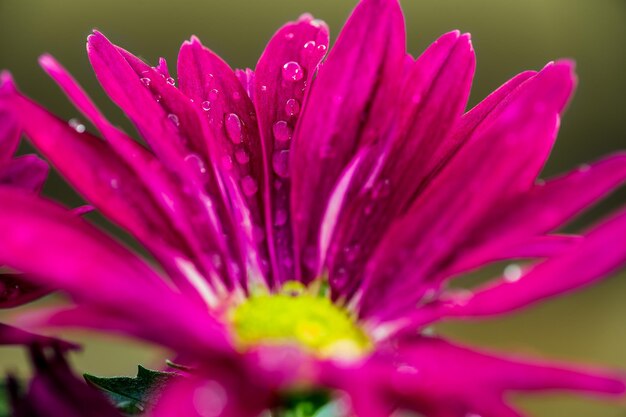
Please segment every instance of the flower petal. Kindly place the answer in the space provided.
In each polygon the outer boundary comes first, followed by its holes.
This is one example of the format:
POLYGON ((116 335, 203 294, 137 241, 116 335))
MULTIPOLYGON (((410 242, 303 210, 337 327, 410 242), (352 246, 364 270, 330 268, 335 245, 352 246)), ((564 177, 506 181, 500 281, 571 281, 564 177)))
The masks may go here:
POLYGON ((231 352, 230 342, 226 340, 223 327, 203 308, 175 292, 148 266, 125 248, 68 210, 34 196, 25 194, 15 189, 0 189, 0 246, 0 259, 10 267, 24 272, 29 279, 67 291, 77 300, 110 311, 150 328, 158 327, 171 344, 192 346, 200 350, 231 352), (154 317, 159 317, 158 323, 154 321, 154 317))
POLYGON ((265 212, 265 220, 272 268, 275 273, 274 281, 280 283, 293 278, 294 260, 290 213, 291 171, 295 168, 290 165, 290 154, 292 133, 301 113, 306 111, 301 108, 306 101, 307 86, 311 84, 318 66, 328 47, 328 30, 326 26, 306 14, 296 22, 289 23, 283 27, 272 37, 258 63, 255 72, 254 98, 264 155, 265 179, 264 199, 266 203, 265 212))
POLYGON ((33 334, 15 327, 0 323, 0 345, 21 345, 26 346, 36 344, 43 346, 57 346, 63 350, 79 350, 80 346, 73 343, 63 341, 59 339, 33 334))
POLYGON ((305 111, 302 115, 294 134, 291 161, 292 167, 292 189, 291 202, 296 250, 297 265, 304 280, 308 280, 319 271, 320 254, 318 250, 320 223, 333 188, 344 170, 361 145, 380 140, 385 133, 394 114, 387 109, 394 101, 401 83, 405 53, 405 37, 402 13, 396 0, 364 0, 359 3, 346 24, 314 82, 307 100, 305 111))
POLYGON ((457 302, 453 301, 444 305, 442 314, 460 317, 491 316, 522 308, 537 302, 590 284, 609 275, 626 262, 626 249, 622 241, 626 233, 626 210, 587 233, 581 242, 560 256, 555 257, 533 267, 516 281, 502 280, 477 290, 473 295, 457 302))
POLYGON ((39 193, 42 189, 47 178, 49 167, 45 162, 35 155, 26 155, 8 161, 0 165, 0 185, 5 186, 14 186, 22 189, 39 193))
POLYGON ((456 249, 477 224, 482 223, 496 205, 516 197, 531 187, 543 165, 556 136, 559 117, 573 89, 572 65, 567 61, 550 65, 529 81, 504 105, 493 111, 474 132, 468 142, 439 175, 433 179, 412 205, 407 214, 393 225, 380 244, 368 265, 362 313, 368 316, 378 309, 386 309, 385 315, 397 315, 404 308, 411 309, 434 284, 437 271, 457 253, 456 249))
POLYGON ((342 367, 332 364, 323 367, 323 377, 328 384, 344 391, 351 397, 353 409, 358 416, 379 417, 393 414, 393 410, 413 411, 425 416, 446 417, 462 417, 470 415, 478 415, 492 417, 512 417, 520 414, 506 402, 506 395, 511 392, 565 390, 593 394, 623 395, 626 390, 623 378, 609 373, 557 364, 544 363, 511 357, 502 357, 452 344, 441 339, 412 336, 395 342, 391 350, 384 346, 365 363, 358 366, 342 367))
POLYGON ((25 280, 20 274, 2 273, 0 275, 0 309, 16 307, 30 302, 40 298, 48 294, 52 291, 50 288, 44 286, 33 284, 28 280, 25 280))
POLYGON ((469 234, 471 236, 461 257, 445 274, 455 275, 492 261, 524 254, 519 252, 525 246, 533 246, 541 236, 562 226, 582 211, 597 202, 626 181, 626 153, 621 153, 579 168, 562 176, 547 181, 541 181, 525 193, 505 204, 496 207, 481 225, 477 226, 475 231, 469 234))
MULTIPOLYGON (((355 195, 349 198, 338 222, 339 226, 329 253, 329 272, 331 285, 336 293, 351 296, 360 282, 364 266, 378 242, 395 218, 403 214, 436 164, 434 157, 446 143, 452 129, 461 116, 467 102, 475 65, 475 59, 469 36, 454 32, 450 32, 439 39, 419 58, 411 65, 398 98, 397 108, 398 116, 389 148, 382 151, 386 153, 381 166, 369 167, 368 171, 374 171, 364 186, 354 190, 355 195), (338 275, 349 276, 350 280, 337 280, 338 275)), ((382 152, 378 148, 373 152, 382 152)))
MULTIPOLYGON (((132 58, 133 66, 127 59, 131 55, 114 46, 101 34, 96 32, 88 38, 88 52, 90 60, 98 78, 109 95, 125 112, 133 122, 158 157, 170 171, 178 174, 192 196, 202 203, 201 210, 197 216, 205 220, 212 228, 221 232, 208 235, 221 238, 225 252, 218 255, 223 258, 221 264, 226 266, 231 279, 225 282, 231 288, 240 284, 245 285, 245 277, 241 273, 247 251, 240 251, 237 238, 241 236, 234 220, 230 217, 236 204, 229 205, 222 199, 227 195, 224 186, 230 186, 214 175, 216 165, 203 163, 204 154, 191 152, 187 147, 189 129, 180 123, 192 121, 200 110, 190 111, 189 103, 165 80, 159 75, 155 77, 148 77, 149 82, 136 71, 138 60, 132 58), (170 113, 170 106, 177 111, 184 109, 179 114, 170 113), (226 241, 226 236, 232 236, 230 240, 226 241)), ((200 138, 195 138, 192 143, 199 146, 200 138)), ((155 71, 147 68, 148 74, 155 71)), ((202 126, 201 122, 194 126, 202 126)))
POLYGON ((250 259, 257 269, 252 275, 264 274, 261 265, 268 262, 268 257, 264 229, 264 212, 263 197, 264 177, 263 156, 253 104, 232 69, 224 61, 193 37, 190 42, 185 42, 180 49, 178 61, 178 72, 181 91, 195 103, 205 113, 203 117, 211 135, 209 144, 212 155, 211 162, 221 177, 225 188, 225 194, 229 199, 228 211, 234 214, 233 233, 243 229, 247 239, 242 242, 244 255, 257 252, 257 256, 250 259))
MULTIPOLYGON (((108 122, 81 88, 66 70, 50 56, 45 55, 39 59, 42 67, 53 78, 82 113, 100 130, 110 147, 91 142, 71 131, 65 146, 45 146, 43 150, 58 165, 61 172, 74 172, 74 160, 84 158, 84 153, 78 154, 80 147, 70 145, 81 137, 86 146, 96 146, 96 160, 91 162, 91 166, 101 166, 99 171, 116 173, 113 177, 125 179, 117 182, 118 189, 129 190, 130 197, 122 199, 121 203, 137 200, 136 204, 129 204, 126 209, 113 210, 107 205, 111 203, 109 198, 102 199, 100 195, 93 192, 97 185, 89 181, 90 175, 67 175, 77 188, 89 199, 95 198, 95 202, 101 210, 136 236, 167 266, 181 256, 190 256, 207 278, 216 276, 214 264, 207 257, 206 253, 220 252, 220 238, 209 239, 208 236, 220 236, 209 222, 203 221, 201 203, 180 190, 180 179, 168 171, 155 156, 108 122), (120 221, 120 214, 137 212, 136 219, 141 222, 155 217, 152 213, 161 213, 165 217, 160 226, 141 227, 131 223, 120 221), (164 237, 180 234, 180 240, 170 241, 168 250, 154 247, 164 237), (162 237, 145 235, 151 231, 162 235, 162 237)), ((177 281, 184 289, 186 279, 184 271, 177 271, 177 264, 167 268, 174 277, 182 275, 177 281)), ((192 283, 199 293, 206 292, 199 283, 192 283)), ((45 138, 35 139, 36 144, 45 138)))

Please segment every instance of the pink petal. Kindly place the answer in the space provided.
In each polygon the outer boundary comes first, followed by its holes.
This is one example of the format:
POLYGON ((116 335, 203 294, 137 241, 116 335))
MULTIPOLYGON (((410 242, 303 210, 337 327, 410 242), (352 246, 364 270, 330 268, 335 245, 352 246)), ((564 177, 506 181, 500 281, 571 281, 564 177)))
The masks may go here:
POLYGON ((305 111, 302 107, 306 99, 307 87, 313 80, 315 72, 328 47, 328 30, 326 26, 308 16, 303 16, 300 20, 283 26, 272 38, 268 44, 256 67, 254 98, 264 155, 265 175, 265 220, 272 266, 275 281, 280 283, 293 278, 294 260, 290 213, 291 173, 294 168, 290 164, 291 136, 301 114, 305 111))
POLYGON ((64 350, 79 350, 80 346, 75 344, 63 341, 59 339, 42 336, 30 333, 12 326, 0 323, 0 345, 26 345, 39 344, 43 346, 58 346, 64 350))
POLYGON ((3 90, 8 89, 8 85, 12 85, 12 81, 7 73, 0 81, 0 160, 0 164, 11 159, 13 156, 18 146, 20 137, 19 126, 13 113, 8 106, 6 106, 3 100, 5 96, 10 95, 10 92, 4 92, 3 90))
POLYGON ((499 314, 522 308, 539 301, 589 285, 608 276, 626 262, 626 247, 623 240, 626 235, 626 210, 587 233, 581 242, 560 256, 551 259, 537 265, 513 282, 502 280, 477 290, 472 296, 446 304, 443 308, 443 314, 462 317, 485 316, 499 314))
POLYGON ((13 189, 0 189, 0 201, 4 201, 0 208, 0 259, 10 267, 25 272, 29 278, 46 285, 65 290, 79 301, 111 312, 149 328, 158 327, 166 337, 178 344, 185 344, 209 351, 232 351, 221 324, 211 317, 205 308, 193 303, 168 287, 159 275, 133 254, 103 233, 69 211, 49 202, 13 189), (159 317, 158 323, 154 321, 154 317, 159 317))
MULTIPOLYGON (((127 211, 144 210, 162 212, 167 218, 162 234, 167 235, 173 232, 180 233, 185 244, 179 242, 173 246, 176 250, 160 251, 159 255, 170 257, 176 252, 181 251, 192 258, 206 277, 214 275, 215 266, 205 255, 222 251, 221 233, 216 231, 217 226, 206 220, 200 214, 205 203, 197 200, 182 192, 179 185, 182 180, 175 174, 170 172, 148 151, 133 140, 110 124, 68 72, 49 55, 40 58, 41 65, 58 84, 72 101, 99 130, 103 134, 111 148, 104 153, 110 154, 109 159, 115 161, 115 166, 127 166, 130 172, 128 181, 120 182, 119 187, 126 188, 130 184, 146 190, 132 193, 134 198, 147 193, 146 199, 139 204, 128 207, 127 211), (187 250, 184 244, 190 245, 187 250)), ((154 251, 158 250, 154 246, 160 239, 151 237, 143 241, 154 251)), ((53 146, 50 150, 53 154, 57 152, 64 156, 68 153, 68 149, 53 146)), ((116 219, 120 214, 116 212, 110 214, 110 218, 116 219)), ((62 161, 73 167, 71 158, 62 161)), ((184 285, 185 277, 180 277, 179 282, 184 285)), ((133 232, 134 227, 122 224, 133 232)), ((160 261, 173 262, 169 258, 160 261)), ((87 185, 76 185, 80 189, 87 185)), ((170 273, 176 275, 176 271, 170 270, 170 273)), ((139 218, 150 217, 143 214, 139 218)), ((83 177, 79 175, 78 180, 82 181, 83 177)))
MULTIPOLYGON (((216 227, 226 227, 228 232, 237 231, 227 217, 230 212, 222 203, 221 198, 224 193, 220 190, 208 196, 204 189, 205 185, 211 189, 221 188, 211 176, 213 171, 197 161, 201 156, 189 153, 185 146, 187 138, 176 125, 181 122, 182 115, 171 113, 157 101, 158 96, 154 96, 151 90, 124 57, 122 52, 108 41, 102 34, 96 32, 88 38, 88 52, 90 60, 98 78, 109 95, 128 115, 164 165, 173 172, 177 172, 188 188, 188 192, 202 203, 201 211, 197 215, 216 227)), ((230 253, 222 263, 230 267, 229 271, 232 275, 232 280, 227 282, 231 287, 244 278, 241 274, 243 260, 235 255, 239 245, 232 239, 229 243, 230 253)), ((159 87, 159 91, 168 92, 169 97, 175 94, 172 89, 162 88, 167 82, 159 76, 150 79, 149 86, 159 87)), ((229 236, 238 236, 237 233, 228 233, 229 236)), ((184 117, 190 116, 185 112, 184 117)))
POLYGON ((349 19, 315 80, 306 103, 306 111, 302 114, 294 135, 291 159, 293 184, 291 200, 297 263, 306 281, 319 271, 318 232, 328 199, 339 177, 362 144, 380 140, 385 133, 394 114, 387 109, 395 99, 401 83, 405 53, 404 22, 397 0, 365 0, 360 2, 349 19))
POLYGON ((457 346, 440 339, 413 336, 394 342, 394 346, 390 348, 383 346, 365 363, 354 366, 340 366, 336 364, 326 364, 322 366, 323 379, 326 384, 346 392, 350 396, 353 410, 357 416, 375 417, 391 415, 394 409, 408 410, 427 416, 451 416, 464 417, 470 415, 497 417, 512 417, 520 414, 506 402, 506 394, 517 391, 531 391, 564 390, 595 394, 623 395, 626 390, 623 379, 605 372, 526 360, 510 357, 501 357, 457 346))
POLYGON ((475 58, 468 35, 462 35, 458 32, 451 32, 438 39, 410 68, 397 101, 398 119, 394 127, 395 133, 381 167, 369 168, 375 172, 364 187, 359 187, 343 211, 329 254, 329 269, 331 284, 338 280, 334 278, 340 274, 353 278, 341 281, 341 286, 333 285, 335 292, 352 294, 360 281, 362 271, 368 258, 393 220, 403 214, 436 164, 434 157, 446 143, 452 128, 461 116, 467 102, 475 65, 475 58))
MULTIPOLYGON (((263 194, 264 182, 263 154, 259 136, 253 104, 233 71, 221 58, 205 47, 195 37, 183 44, 179 52, 178 69, 181 91, 195 103, 204 114, 203 118, 211 134, 210 147, 212 154, 212 164, 222 177, 229 201, 228 212, 234 213, 233 224, 233 231, 243 230, 248 238, 241 244, 250 248, 243 250, 244 254, 258 252, 258 256, 252 260, 253 264, 261 265, 268 262, 267 243, 265 239, 263 194)), ((258 273, 264 275, 260 268, 258 273)))
POLYGON ((26 190, 38 193, 42 190, 48 174, 49 168, 45 162, 35 155, 26 155, 8 161, 0 165, 0 185, 5 186, 14 186, 26 190))
POLYGON ((621 153, 579 168, 562 176, 546 181, 539 182, 526 193, 494 209, 481 225, 477 226, 461 258, 447 274, 454 275, 492 261, 512 257, 519 257, 525 255, 519 251, 536 244, 541 236, 564 225, 576 215, 601 199, 626 181, 626 153, 621 153))
POLYGON ((518 90, 515 96, 490 114, 474 132, 472 138, 418 197, 406 215, 395 223, 380 244, 368 265, 365 294, 362 303, 364 315, 373 314, 376 309, 387 309, 386 315, 395 315, 405 307, 412 308, 432 285, 426 281, 436 278, 436 272, 441 270, 441 264, 457 253, 456 249, 475 227, 483 222, 496 204, 517 196, 530 188, 543 164, 556 136, 559 116, 573 88, 572 65, 566 61, 548 66, 536 76, 524 84, 525 88, 518 90))
POLYGON ((0 276, 0 309, 17 307, 43 297, 51 292, 51 289, 47 287, 33 284, 29 281, 24 279, 20 274, 2 273, 0 276))

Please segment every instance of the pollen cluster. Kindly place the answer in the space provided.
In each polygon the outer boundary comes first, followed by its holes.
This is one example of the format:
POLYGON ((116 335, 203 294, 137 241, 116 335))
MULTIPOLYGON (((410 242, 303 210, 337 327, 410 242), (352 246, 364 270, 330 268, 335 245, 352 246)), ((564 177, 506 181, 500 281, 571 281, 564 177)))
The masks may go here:
POLYGON ((228 315, 228 320, 232 328, 236 344, 243 350, 262 345, 282 345, 287 344, 296 345, 320 358, 349 359, 356 359, 366 354, 371 348, 371 340, 346 310, 334 304, 327 297, 309 293, 301 284, 290 282, 284 285, 281 293, 266 293, 253 295, 245 301, 231 309, 228 315))

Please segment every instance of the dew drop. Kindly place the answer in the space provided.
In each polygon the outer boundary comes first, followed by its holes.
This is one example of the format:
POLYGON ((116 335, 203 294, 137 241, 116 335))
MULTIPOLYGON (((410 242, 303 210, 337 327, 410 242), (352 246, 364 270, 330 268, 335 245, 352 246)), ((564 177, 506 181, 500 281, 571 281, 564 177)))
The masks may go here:
POLYGON ((255 179, 250 176, 245 176, 241 181, 242 190, 246 196, 251 196, 255 194, 258 190, 258 185, 255 179))
POLYGON ((242 124, 240 118, 235 113, 231 113, 226 116, 225 124, 227 133, 229 138, 233 143, 238 144, 242 142, 242 124))
POLYGON ((241 148, 235 151, 235 158, 239 164, 247 164, 249 161, 249 156, 245 149, 241 148))
POLYGON ((211 102, 209 101, 203 101, 201 104, 202 109, 205 111, 209 111, 211 108, 211 102))
POLYGON ((275 140, 281 142, 285 142, 290 140, 292 136, 292 129, 288 125, 286 121, 279 121, 273 124, 273 132, 275 140))
POLYGON ((343 288, 348 282, 349 276, 348 271, 344 268, 338 268, 334 273, 331 278, 332 283, 333 287, 338 288, 343 288))
POLYGON ((212 89, 211 91, 210 89, 208 96, 209 100, 213 101, 217 99, 219 96, 219 91, 216 89, 212 89))
POLYGON ((201 175, 202 175, 206 174, 207 170, 205 165, 200 156, 194 153, 188 155, 184 158, 184 162, 201 175))
POLYGON ((289 176, 289 150, 282 150, 274 152, 272 160, 272 164, 274 171, 279 177, 286 178, 289 176))
POLYGON ((112 178, 109 180, 109 184, 111 188, 116 190, 119 189, 120 184, 118 178, 112 178))
POLYGON ((167 84, 174 86, 175 84, 175 82, 174 78, 170 77, 167 77, 166 80, 167 84))
POLYGON ((221 159, 223 169, 227 170, 231 170, 233 168, 234 164, 232 157, 229 155, 224 155, 221 159))
POLYGON ((348 263, 351 263, 355 261, 359 255, 360 249, 360 245, 356 244, 354 245, 346 246, 343 251, 344 251, 345 258, 348 263))
POLYGON ((283 77, 286 81, 300 81, 304 76, 304 71, 300 65, 300 64, 294 61, 290 61, 283 65, 282 73, 283 77))
POLYGON ((233 100, 237 101, 241 99, 241 94, 239 92, 235 92, 232 94, 233 100))
POLYGON ((299 103, 296 99, 292 98, 288 100, 287 101, 285 105, 285 111, 287 115, 292 117, 298 115, 300 111, 300 105, 299 103))
POLYGON ((228 399, 226 391, 221 385, 214 381, 210 381, 202 386, 196 388, 193 394, 193 404, 195 409, 199 416, 204 417, 216 417, 222 414, 223 411, 226 406, 228 399))
POLYGON ((291 32, 285 34, 285 39, 290 40, 292 40, 295 36, 295 34, 291 32))
POLYGON ((143 86, 149 87, 151 83, 151 79, 147 77, 142 77, 144 78, 140 78, 140 81, 145 85, 143 86))
POLYGON ((505 267, 503 273, 503 277, 505 281, 510 282, 514 282, 518 280, 522 277, 523 272, 521 267, 517 264, 510 264, 505 267))
POLYGON ((316 48, 319 53, 325 53, 327 49, 326 45, 320 44, 322 45, 318 45, 317 48, 316 48))
POLYGON ((167 117, 175 126, 179 126, 180 124, 180 122, 178 116, 172 113, 169 113, 167 117))
POLYGON ((316 46, 316 42, 314 41, 309 41, 305 43, 303 47, 305 51, 309 54, 313 53, 315 50, 316 46))
POLYGON ((68 121, 68 125, 73 128, 76 132, 80 133, 84 133, 86 129, 85 125, 81 123, 78 119, 73 118, 68 121))

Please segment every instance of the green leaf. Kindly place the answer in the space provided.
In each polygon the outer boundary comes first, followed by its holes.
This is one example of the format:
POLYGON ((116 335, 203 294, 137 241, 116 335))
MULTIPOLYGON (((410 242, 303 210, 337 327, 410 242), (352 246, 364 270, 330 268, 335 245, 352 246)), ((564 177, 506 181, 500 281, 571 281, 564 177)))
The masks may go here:
POLYGON ((138 415, 142 413, 153 406, 169 382, 170 382, 179 375, 174 373, 150 370, 138 365, 137 377, 98 377, 84 373, 85 380, 94 387, 104 392, 118 409, 123 413, 127 415, 138 415))

